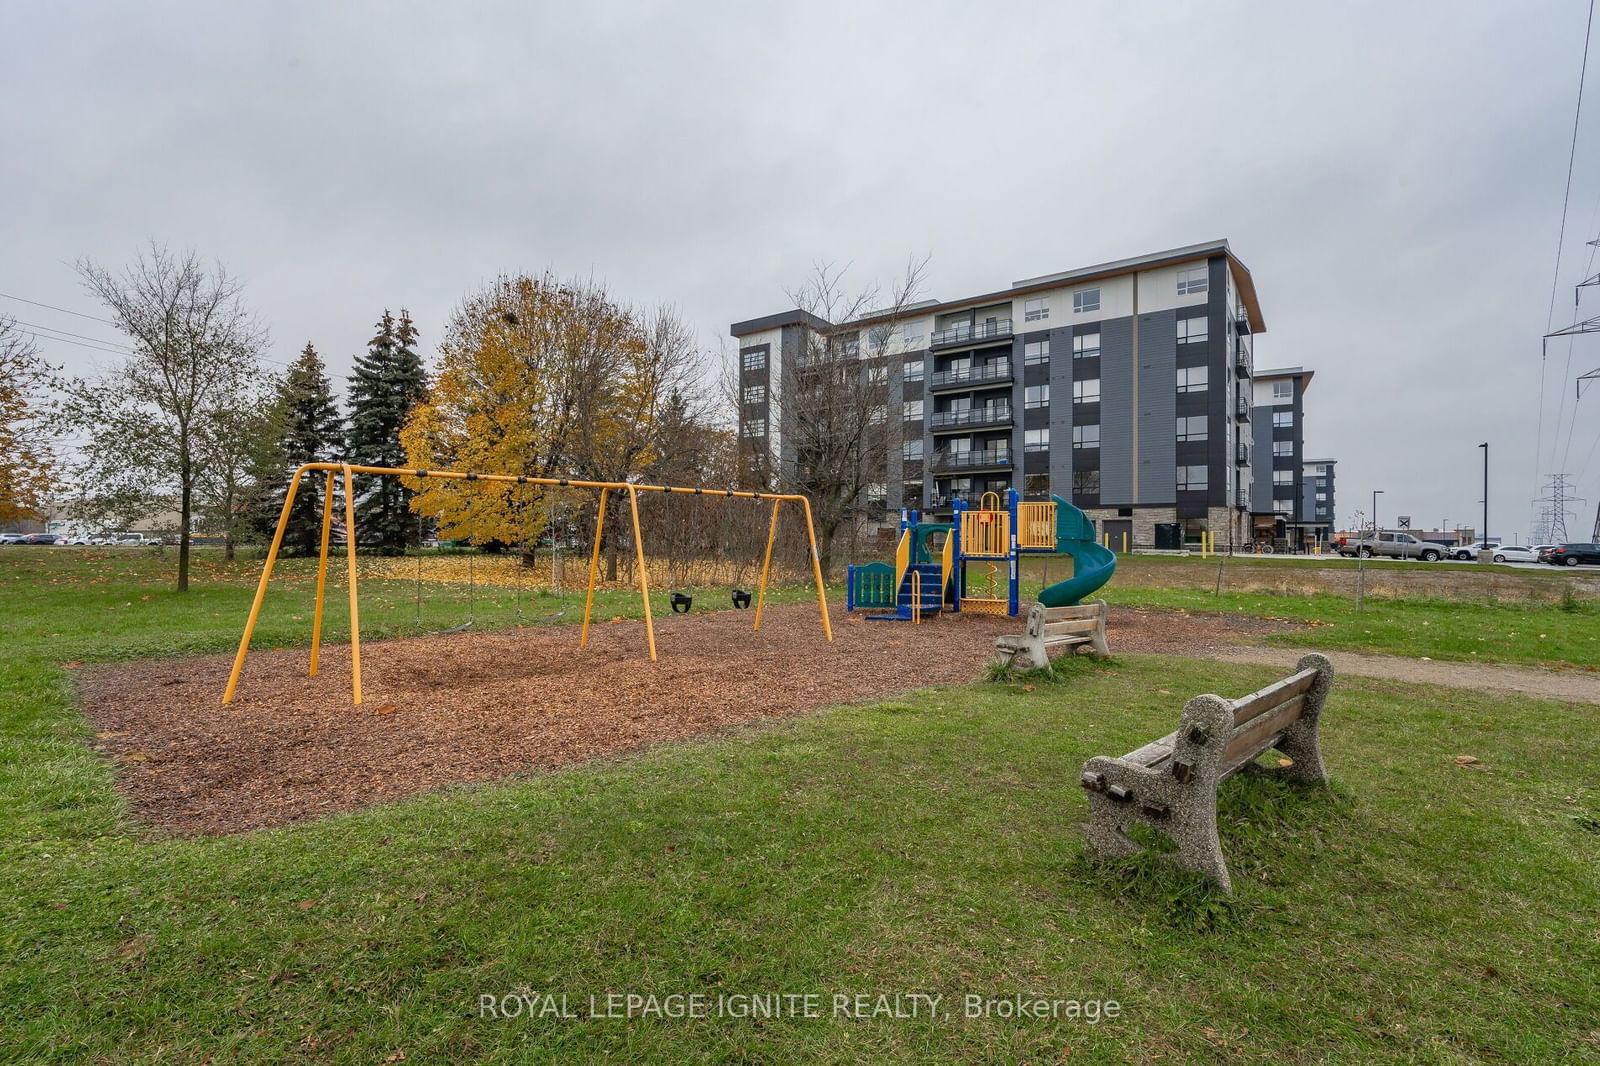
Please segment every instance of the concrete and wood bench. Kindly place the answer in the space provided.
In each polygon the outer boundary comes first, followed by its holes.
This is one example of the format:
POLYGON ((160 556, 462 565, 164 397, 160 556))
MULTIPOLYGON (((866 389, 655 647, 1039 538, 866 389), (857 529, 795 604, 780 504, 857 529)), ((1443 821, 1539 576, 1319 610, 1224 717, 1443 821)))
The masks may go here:
POLYGON ((1218 784, 1233 774, 1256 764, 1257 756, 1274 748, 1293 762, 1276 771, 1289 779, 1311 783, 1327 783, 1319 742, 1319 720, 1334 674, 1327 658, 1312 654, 1299 660, 1295 674, 1233 702, 1211 694, 1196 696, 1183 707, 1177 731, 1118 758, 1098 756, 1085 763, 1080 780, 1088 796, 1091 820, 1084 826, 1091 852, 1101 856, 1123 856, 1144 850, 1126 831, 1142 823, 1167 836, 1177 847, 1171 858, 1181 866, 1215 880, 1224 891, 1231 891, 1231 881, 1220 844, 1216 822, 1218 784))
POLYGON ((1049 653, 1051 649, 1065 647, 1086 650, 1097 659, 1110 658, 1105 632, 1107 608, 1104 601, 1096 600, 1079 606, 1051 608, 1035 603, 1029 608, 1024 634, 1000 636, 995 642, 1003 663, 1010 667, 1018 654, 1025 654, 1034 667, 1049 670, 1049 653))

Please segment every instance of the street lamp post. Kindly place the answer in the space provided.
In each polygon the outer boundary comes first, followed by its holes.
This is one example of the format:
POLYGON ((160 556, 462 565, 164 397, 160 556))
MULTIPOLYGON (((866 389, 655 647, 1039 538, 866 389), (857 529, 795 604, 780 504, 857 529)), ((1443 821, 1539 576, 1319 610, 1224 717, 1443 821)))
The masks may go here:
POLYGON ((1378 529, 1377 495, 1383 494, 1384 490, 1373 490, 1372 497, 1372 508, 1371 517, 1373 534, 1376 536, 1378 529))
MULTIPOLYGON (((1479 540, 1480 545, 1486 544, 1488 540, 1488 496, 1489 446, 1488 442, 1484 442, 1478 446, 1483 449, 1483 528, 1480 533, 1479 540)), ((1478 558, 1479 562, 1491 562, 1493 557, 1493 549, 1480 548, 1478 558)))

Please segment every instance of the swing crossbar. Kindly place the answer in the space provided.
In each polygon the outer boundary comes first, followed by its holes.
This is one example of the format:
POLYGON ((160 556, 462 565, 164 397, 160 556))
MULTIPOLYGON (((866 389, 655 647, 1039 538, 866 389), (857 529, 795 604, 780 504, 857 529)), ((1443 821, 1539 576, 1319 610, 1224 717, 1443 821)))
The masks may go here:
POLYGON ((346 498, 346 545, 351 624, 352 676, 352 703, 362 704, 362 682, 353 477, 357 476, 404 477, 599 490, 599 507, 579 647, 586 647, 603 530, 606 498, 612 492, 626 494, 630 513, 649 659, 657 660, 655 637, 638 509, 638 494, 648 492, 773 501, 765 556, 756 599, 753 628, 759 631, 776 535, 779 509, 783 503, 798 503, 803 514, 823 634, 829 642, 833 640, 810 500, 806 495, 755 491, 442 470, 393 468, 342 463, 318 462, 301 464, 292 475, 222 699, 224 706, 233 700, 299 486, 306 473, 325 473, 324 517, 309 675, 314 676, 319 658, 326 569, 336 475, 342 475, 346 498))

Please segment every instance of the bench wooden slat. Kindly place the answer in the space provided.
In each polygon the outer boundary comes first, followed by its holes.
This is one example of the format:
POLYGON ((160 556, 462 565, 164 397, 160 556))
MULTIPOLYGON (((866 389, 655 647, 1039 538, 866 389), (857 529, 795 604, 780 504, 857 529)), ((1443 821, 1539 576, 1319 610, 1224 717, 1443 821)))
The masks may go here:
POLYGON ((1308 691, 1317 678, 1316 670, 1306 670, 1297 673, 1255 692, 1233 701, 1235 730, 1294 696, 1298 696, 1308 691))
POLYGON ((1126 760, 1150 768, 1156 767, 1171 758, 1178 735, 1175 731, 1166 736, 1151 742, 1122 757, 1126 760))
POLYGON ((1065 607, 1043 608, 1043 612, 1047 621, 1056 621, 1065 619, 1092 618, 1098 617, 1100 609, 1096 604, 1065 607))
POLYGON ((1094 631, 1098 626, 1098 620, 1092 619, 1087 619, 1047 623, 1043 626, 1041 635, 1047 640, 1058 636, 1087 634, 1094 631))
POLYGON ((1264 743, 1265 738, 1280 733, 1302 715, 1306 699, 1302 693, 1284 701, 1253 719, 1241 730, 1236 731, 1225 750, 1223 760, 1225 764, 1241 753, 1251 751, 1258 754, 1269 746, 1264 743))

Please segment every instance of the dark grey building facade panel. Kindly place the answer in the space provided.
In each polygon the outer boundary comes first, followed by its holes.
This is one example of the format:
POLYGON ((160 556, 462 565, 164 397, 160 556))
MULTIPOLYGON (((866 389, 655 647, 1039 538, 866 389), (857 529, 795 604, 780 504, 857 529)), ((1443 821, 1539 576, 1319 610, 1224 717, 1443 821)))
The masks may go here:
POLYGON ((1072 497, 1072 397, 1073 359, 1070 326, 1050 330, 1050 360, 1048 365, 1051 402, 1048 410, 1050 435, 1049 472, 1052 492, 1070 501, 1072 497))
POLYGON ((1272 443, 1271 408, 1262 406, 1252 409, 1251 423, 1253 446, 1252 453, 1252 476, 1250 506, 1252 511, 1267 512, 1272 510, 1272 443))
POLYGON ((1140 314, 1138 371, 1139 479, 1137 504, 1170 505, 1176 502, 1176 472, 1177 452, 1175 428, 1176 408, 1176 312, 1170 310, 1140 314))
POLYGON ((1101 485, 1100 498, 1102 506, 1127 506, 1133 504, 1133 431, 1135 415, 1133 397, 1132 318, 1103 320, 1099 325, 1101 340, 1101 444, 1100 453, 1101 485))

